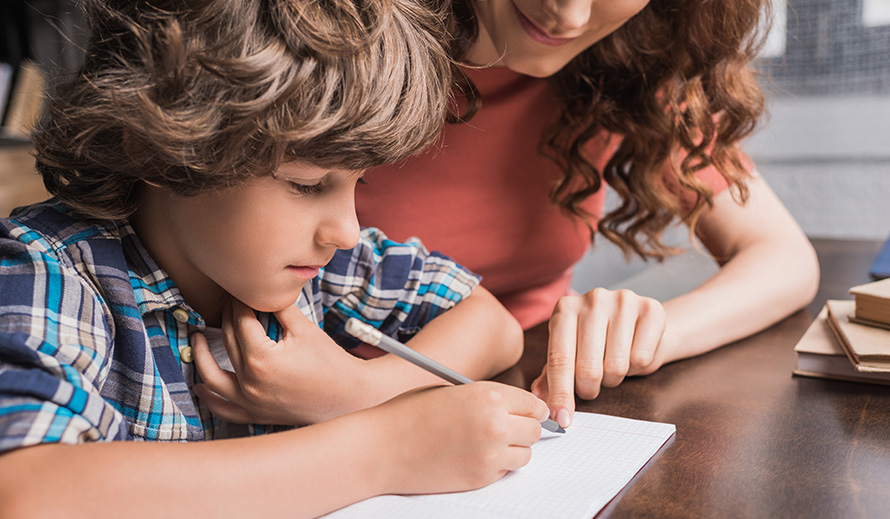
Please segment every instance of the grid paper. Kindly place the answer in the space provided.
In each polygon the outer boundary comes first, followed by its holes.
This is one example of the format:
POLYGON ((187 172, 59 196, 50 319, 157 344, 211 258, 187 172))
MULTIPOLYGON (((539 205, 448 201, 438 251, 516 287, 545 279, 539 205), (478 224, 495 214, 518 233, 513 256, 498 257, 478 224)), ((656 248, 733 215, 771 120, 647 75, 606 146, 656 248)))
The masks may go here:
POLYGON ((329 519, 368 518, 404 519, 421 517, 428 519, 463 517, 482 518, 529 518, 552 517, 586 519, 592 517, 618 493, 675 432, 675 425, 635 420, 605 415, 578 412, 564 436, 543 431, 542 439, 532 447, 533 453, 529 464, 486 487, 468 492, 417 496, 380 496, 349 506, 324 517, 329 519))

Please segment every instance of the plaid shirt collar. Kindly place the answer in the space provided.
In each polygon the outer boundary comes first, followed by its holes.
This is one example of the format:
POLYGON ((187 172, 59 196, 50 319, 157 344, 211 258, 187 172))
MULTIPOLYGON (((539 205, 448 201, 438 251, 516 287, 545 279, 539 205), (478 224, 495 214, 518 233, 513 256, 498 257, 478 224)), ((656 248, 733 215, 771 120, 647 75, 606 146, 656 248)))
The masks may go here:
POLYGON ((133 290, 137 307, 142 317, 158 311, 174 311, 179 308, 186 310, 189 314, 188 324, 201 327, 205 326, 204 319, 187 304, 181 293, 167 273, 157 264, 145 248, 132 227, 128 222, 123 222, 118 228, 120 239, 122 243, 127 264, 130 283, 133 290))

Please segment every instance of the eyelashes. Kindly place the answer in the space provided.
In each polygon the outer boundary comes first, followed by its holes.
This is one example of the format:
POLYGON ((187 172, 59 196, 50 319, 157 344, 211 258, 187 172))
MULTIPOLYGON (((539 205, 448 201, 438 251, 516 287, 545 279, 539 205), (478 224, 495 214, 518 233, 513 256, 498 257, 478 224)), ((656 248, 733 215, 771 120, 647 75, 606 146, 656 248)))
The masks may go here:
POLYGON ((292 190, 297 193, 305 195, 310 195, 317 194, 323 191, 324 189, 322 182, 320 182, 311 185, 301 184, 294 182, 288 182, 292 190))
MULTIPOLYGON (((315 184, 302 184, 292 181, 288 181, 291 190, 302 195, 313 195, 321 193, 325 190, 325 186, 323 180, 315 184)), ((363 177, 359 177, 357 181, 358 184, 367 185, 368 183, 363 177)))

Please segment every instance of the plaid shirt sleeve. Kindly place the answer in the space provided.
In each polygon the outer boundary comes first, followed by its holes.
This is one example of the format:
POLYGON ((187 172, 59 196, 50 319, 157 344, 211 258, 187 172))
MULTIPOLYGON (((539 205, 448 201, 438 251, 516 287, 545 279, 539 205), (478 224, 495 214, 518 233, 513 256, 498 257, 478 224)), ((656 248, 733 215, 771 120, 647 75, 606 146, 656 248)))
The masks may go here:
POLYGON ((344 332, 344 323, 348 318, 355 317, 374 326, 387 335, 404 341, 409 339, 425 324, 469 295, 478 284, 480 278, 438 252, 428 252, 416 238, 403 243, 393 242, 377 229, 367 228, 362 230, 359 244, 353 249, 338 252, 320 274, 320 288, 324 313, 324 328, 338 343, 346 347, 358 346, 359 341, 344 332))
POLYGON ((105 305, 88 279, 78 272, 68 256, 57 254, 48 238, 13 220, 0 220, 0 452, 41 443, 77 443, 87 441, 129 439, 126 423, 122 415, 100 396, 97 381, 102 380, 109 369, 113 334, 105 305))

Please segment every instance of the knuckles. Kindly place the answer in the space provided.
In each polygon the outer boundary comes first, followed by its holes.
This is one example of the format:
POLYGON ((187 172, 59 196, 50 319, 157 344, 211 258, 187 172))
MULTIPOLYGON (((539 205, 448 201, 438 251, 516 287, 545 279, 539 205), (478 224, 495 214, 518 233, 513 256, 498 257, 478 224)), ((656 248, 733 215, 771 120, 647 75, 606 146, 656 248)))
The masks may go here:
POLYGON ((576 383, 575 391, 579 397, 586 400, 590 400, 595 398, 599 395, 600 389, 600 381, 578 380, 576 383))
POLYGON ((552 348, 548 351, 547 360, 547 364, 551 369, 564 371, 570 369, 574 364, 574 359, 567 355, 567 353, 560 349, 552 348))
POLYGON ((571 315, 579 313, 583 305, 582 299, 577 296, 564 296, 559 299, 554 307, 553 316, 551 319, 558 318, 563 315, 571 315))
POLYGON ((622 353, 623 354, 616 354, 608 356, 604 361, 603 370, 604 376, 613 377, 626 375, 630 365, 630 357, 622 353))
POLYGON ((654 359, 654 349, 649 349, 647 348, 632 352, 630 362, 632 369, 643 374, 648 374, 655 370, 653 368, 651 371, 645 372, 653 365, 654 359))
POLYGON ((575 367, 575 373, 576 379, 594 382, 598 384, 604 374, 603 364, 593 359, 583 357, 585 358, 578 358, 575 367))

